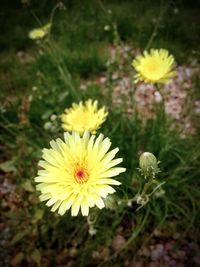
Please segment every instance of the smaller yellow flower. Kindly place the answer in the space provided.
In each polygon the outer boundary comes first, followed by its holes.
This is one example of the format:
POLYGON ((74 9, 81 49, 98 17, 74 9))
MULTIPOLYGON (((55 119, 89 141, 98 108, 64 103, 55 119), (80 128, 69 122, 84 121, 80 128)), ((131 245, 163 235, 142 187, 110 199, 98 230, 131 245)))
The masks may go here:
POLYGON ((152 83, 167 83, 175 74, 174 68, 175 62, 174 58, 171 54, 170 56, 168 51, 164 49, 151 49, 149 53, 146 51, 144 51, 144 54, 138 56, 133 60, 132 65, 138 73, 135 76, 135 81, 133 82, 137 83, 138 81, 142 81, 152 83))
POLYGON ((82 101, 77 104, 73 103, 71 108, 67 109, 66 108, 64 112, 61 116, 62 126, 64 130, 69 131, 76 131, 80 133, 81 135, 86 130, 90 131, 91 133, 95 133, 96 131, 105 120, 108 114, 109 113, 105 111, 105 106, 98 110, 98 102, 97 100, 93 102, 90 98, 83 105, 82 101))
POLYGON ((51 23, 49 23, 47 24, 42 27, 34 29, 33 30, 29 32, 29 38, 35 40, 43 39, 49 32, 51 28, 51 23))

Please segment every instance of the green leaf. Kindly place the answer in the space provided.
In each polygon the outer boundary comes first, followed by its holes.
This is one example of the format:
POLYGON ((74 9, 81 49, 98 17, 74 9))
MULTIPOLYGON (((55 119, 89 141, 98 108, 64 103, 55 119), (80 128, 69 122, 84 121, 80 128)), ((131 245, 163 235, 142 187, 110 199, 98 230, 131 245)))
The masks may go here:
POLYGON ((25 230, 20 232, 15 235, 11 242, 12 246, 13 245, 18 242, 22 239, 28 234, 29 230, 27 229, 25 230))
POLYGON ((2 212, 3 215, 8 218, 15 219, 15 220, 19 218, 21 214, 18 212, 9 211, 7 212, 2 212))
POLYGON ((17 253, 12 259, 11 262, 12 267, 13 266, 15 266, 21 263, 24 258, 24 253, 22 252, 17 253))
POLYGON ((52 110, 46 110, 46 112, 42 115, 42 119, 45 120, 47 120, 50 116, 52 114, 52 110))
POLYGON ((37 249, 36 249, 32 252, 31 257, 35 262, 36 262, 37 266, 41 266, 41 254, 39 250, 37 249))
POLYGON ((13 158, 12 160, 6 161, 0 164, 0 169, 7 173, 8 172, 16 172, 17 170, 15 166, 14 167, 14 163, 13 158))
POLYGON ((26 191, 30 192, 34 192, 34 188, 33 185, 32 185, 30 180, 25 181, 22 185, 22 186, 26 191))
POLYGON ((43 218, 44 210, 42 209, 37 209, 35 212, 34 216, 33 217, 33 221, 36 222, 42 219, 43 218))
POLYGON ((65 100, 69 93, 70 92, 66 91, 64 92, 60 94, 59 93, 58 100, 60 102, 61 102, 65 100))

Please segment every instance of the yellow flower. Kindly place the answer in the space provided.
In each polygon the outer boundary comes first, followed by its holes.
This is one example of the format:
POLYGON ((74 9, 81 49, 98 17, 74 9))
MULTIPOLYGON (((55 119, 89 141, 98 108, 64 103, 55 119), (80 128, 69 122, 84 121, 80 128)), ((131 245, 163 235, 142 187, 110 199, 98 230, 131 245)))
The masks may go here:
POLYGON ((87 216, 89 213, 89 208, 96 206, 101 210, 105 205, 102 198, 106 198, 108 194, 114 193, 116 191, 109 185, 119 185, 121 183, 111 178, 125 171, 125 168, 117 167, 115 166, 122 162, 122 158, 113 159, 115 156, 119 149, 117 147, 109 152, 108 151, 111 145, 109 138, 104 138, 101 133, 96 139, 95 135, 90 136, 89 132, 85 131, 82 137, 76 132, 70 134, 67 132, 64 133, 64 142, 60 138, 50 142, 51 148, 43 150, 43 160, 39 161, 39 166, 44 169, 38 171, 38 175, 35 179, 35 182, 39 183, 37 186, 37 190, 41 191, 40 200, 44 201, 48 200, 46 204, 48 206, 52 206, 51 211, 57 211, 61 215, 71 208, 71 216, 77 216, 80 209, 83 216, 87 216))
POLYGON ((33 29, 33 30, 29 32, 29 38, 34 40, 43 39, 49 32, 51 28, 51 23, 49 23, 40 28, 33 29))
POLYGON ((168 51, 163 49, 157 50, 158 49, 153 49, 148 53, 146 50, 143 55, 141 55, 137 56, 135 60, 133 60, 132 65, 138 73, 135 76, 135 84, 139 81, 143 81, 151 83, 165 83, 169 81, 174 75, 175 77, 175 71, 173 71, 174 65, 175 65, 174 61, 174 57, 171 55, 169 55, 168 51))
POLYGON ((82 101, 78 103, 80 104, 73 103, 71 108, 67 109, 66 108, 64 112, 61 116, 62 126, 64 130, 69 131, 76 131, 80 133, 81 135, 86 130, 91 131, 89 132, 95 133, 96 131, 105 120, 109 112, 105 112, 105 107, 102 107, 102 108, 98 110, 98 102, 96 99, 93 103, 91 99, 88 99, 83 105, 82 101))

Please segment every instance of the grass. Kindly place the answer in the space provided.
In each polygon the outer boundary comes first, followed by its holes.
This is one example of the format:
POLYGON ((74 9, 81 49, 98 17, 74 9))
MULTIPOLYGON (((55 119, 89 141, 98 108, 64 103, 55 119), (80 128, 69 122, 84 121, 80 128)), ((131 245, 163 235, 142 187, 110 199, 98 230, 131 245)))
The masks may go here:
MULTIPOLYGON (((29 7, 23 8, 16 3, 17 17, 12 16, 14 9, 5 4, 10 20, 6 20, 4 27, 8 27, 6 38, 0 37, 0 46, 3 50, 0 56, 3 60, 1 64, 1 97, 3 101, 2 111, 0 117, 2 161, 1 168, 3 177, 11 187, 9 194, 4 194, 1 202, 4 217, 3 221, 9 228, 7 237, 3 234, 7 256, 4 260, 7 267, 6 259, 14 266, 57 266, 69 262, 74 266, 123 266, 125 260, 131 262, 133 257, 137 259, 139 250, 154 239, 154 231, 160 229, 164 234, 160 240, 171 239, 177 233, 181 235, 176 244, 178 247, 189 241, 199 242, 197 233, 199 218, 199 179, 200 145, 198 139, 198 128, 196 135, 182 139, 178 131, 171 130, 170 126, 171 120, 163 120, 159 113, 145 124, 135 113, 130 117, 126 116, 124 104, 117 108, 112 107, 110 97, 95 80, 101 74, 108 76, 120 67, 120 59, 109 67, 106 63, 110 58, 108 50, 117 40, 118 35, 123 42, 133 43, 134 47, 145 48, 155 28, 159 15, 165 8, 162 1, 110 1, 106 4, 99 1, 82 3, 78 1, 66 2, 66 10, 55 11, 51 41, 52 47, 34 44, 26 36, 32 25, 38 27, 34 16, 29 21, 30 14, 35 14, 45 23, 54 5, 54 0, 49 6, 45 0, 39 4, 32 1, 29 7), (120 153, 124 160, 123 166, 127 168, 126 174, 119 178, 122 183, 112 201, 112 209, 92 210, 89 218, 94 220, 94 226, 97 231, 95 237, 88 234, 89 225, 87 219, 82 217, 73 218, 68 214, 62 217, 52 213, 43 204, 39 202, 33 179, 37 171, 37 163, 41 156, 41 148, 49 146, 49 140, 63 135, 59 120, 54 122, 50 119, 52 114, 60 115, 66 106, 70 106, 72 102, 89 98, 98 99, 101 105, 106 104, 109 108, 109 116, 100 131, 112 140, 113 147, 119 147, 120 153), (144 178, 138 173, 138 158, 142 151, 152 151, 161 162, 160 166, 161 170, 158 180, 166 182, 163 187, 165 194, 159 198, 153 195, 150 202, 137 212, 137 203, 128 206, 126 202, 119 205, 119 200, 134 197, 145 182, 144 178), (122 235, 126 242, 117 249, 113 249, 113 241, 117 235, 122 235), (29 56, 25 64, 15 53, 22 50, 29 56), (93 81, 86 85, 87 90, 80 90, 81 83, 93 81), (48 129, 44 127, 48 121, 54 126, 48 129), (109 25, 111 29, 107 32, 103 30, 105 25, 109 25), (47 7, 45 14, 42 14, 43 7, 47 7), (11 25, 17 24, 15 31, 11 25), (117 24, 117 32, 112 29, 117 24), (112 10, 111 15, 106 12, 112 10)), ((166 47, 176 56, 178 63, 188 63, 198 52, 198 24, 192 23, 196 18, 195 2, 187 8, 181 3, 172 2, 161 17, 155 35, 149 47, 166 47)), ((107 86, 112 90, 114 86, 113 81, 108 81, 107 86)), ((198 99, 198 91, 194 89, 194 98, 198 99)), ((197 78, 196 87, 198 88, 199 82, 197 78)))

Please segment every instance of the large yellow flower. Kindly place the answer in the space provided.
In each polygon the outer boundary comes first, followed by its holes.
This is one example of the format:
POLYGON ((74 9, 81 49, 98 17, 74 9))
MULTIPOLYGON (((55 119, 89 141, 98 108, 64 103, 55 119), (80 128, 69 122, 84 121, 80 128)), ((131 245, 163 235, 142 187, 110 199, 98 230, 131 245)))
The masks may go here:
POLYGON ((49 32, 51 28, 51 23, 49 23, 47 24, 42 27, 34 29, 33 30, 29 32, 29 38, 35 40, 43 39, 49 32))
POLYGON ((111 145, 109 138, 104 138, 101 133, 95 140, 95 135, 90 136, 89 132, 84 132, 82 137, 76 132, 69 134, 67 131, 64 135, 64 142, 60 138, 50 142, 52 148, 43 150, 43 158, 38 165, 44 169, 38 171, 38 176, 34 179, 38 183, 37 188, 40 192, 41 190, 40 201, 47 201, 46 206, 52 206, 51 211, 57 211, 61 215, 71 208, 71 215, 76 217, 80 209, 83 216, 87 216, 89 213, 89 208, 96 206, 101 210, 105 205, 102 198, 106 198, 108 194, 114 193, 116 191, 109 185, 119 185, 121 183, 111 178, 125 171, 125 168, 115 166, 122 162, 122 158, 113 159, 115 156, 119 149, 117 147, 109 152, 108 151, 111 145))
POLYGON ((168 82, 175 74, 175 72, 173 69, 175 64, 174 63, 174 57, 171 55, 169 55, 168 51, 163 49, 158 50, 154 49, 153 49, 148 53, 146 50, 143 55, 138 56, 133 60, 132 65, 138 73, 135 76, 135 84, 139 81, 143 81, 151 83, 164 83, 168 82))
POLYGON ((90 98, 83 105, 83 101, 79 102, 79 104, 73 103, 71 108, 67 109, 66 108, 64 112, 61 116, 62 126, 64 130, 69 131, 76 131, 80 133, 81 135, 86 130, 91 131, 89 132, 95 133, 96 131, 105 120, 108 114, 109 113, 105 111, 105 106, 98 110, 98 102, 97 100, 93 102, 90 98))

